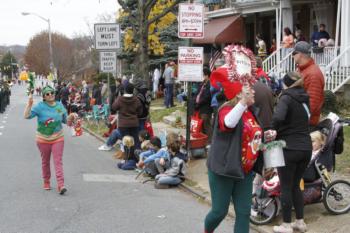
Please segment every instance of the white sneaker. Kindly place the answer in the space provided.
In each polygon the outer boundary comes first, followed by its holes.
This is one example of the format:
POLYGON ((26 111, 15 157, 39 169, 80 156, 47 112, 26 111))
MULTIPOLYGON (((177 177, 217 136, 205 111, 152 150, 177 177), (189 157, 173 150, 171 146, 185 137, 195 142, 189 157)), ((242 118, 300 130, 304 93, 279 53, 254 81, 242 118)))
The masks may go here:
POLYGON ((296 220, 295 222, 291 223, 291 227, 295 230, 300 231, 298 232, 305 233, 307 231, 307 227, 306 224, 303 219, 299 219, 301 220, 296 220))
POLYGON ((290 223, 283 223, 279 226, 274 226, 273 228, 273 232, 276 233, 293 233, 293 228, 292 228, 290 223))
POLYGON ((98 150, 103 151, 109 151, 113 148, 112 147, 105 144, 101 146, 98 148, 98 150))

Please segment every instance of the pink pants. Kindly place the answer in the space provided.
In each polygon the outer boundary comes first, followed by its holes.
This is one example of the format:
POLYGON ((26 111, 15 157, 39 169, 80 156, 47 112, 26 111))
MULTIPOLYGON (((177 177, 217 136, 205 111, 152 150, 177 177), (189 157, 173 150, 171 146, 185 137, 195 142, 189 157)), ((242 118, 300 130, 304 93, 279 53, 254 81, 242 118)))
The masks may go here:
POLYGON ((64 145, 64 141, 60 141, 52 144, 42 143, 37 142, 37 145, 40 151, 42 160, 42 174, 44 181, 50 181, 51 175, 50 166, 50 162, 51 152, 53 155, 54 165, 56 174, 56 178, 58 187, 63 187, 64 185, 64 176, 63 171, 62 160, 64 145))

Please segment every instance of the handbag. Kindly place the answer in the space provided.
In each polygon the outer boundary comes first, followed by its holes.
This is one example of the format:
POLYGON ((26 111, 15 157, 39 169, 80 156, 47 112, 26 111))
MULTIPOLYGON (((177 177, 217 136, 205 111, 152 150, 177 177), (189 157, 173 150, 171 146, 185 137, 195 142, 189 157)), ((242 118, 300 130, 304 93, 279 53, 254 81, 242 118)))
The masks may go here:
POLYGON ((196 134, 200 133, 202 130, 203 125, 203 121, 200 117, 199 115, 199 111, 196 111, 192 117, 191 115, 190 131, 191 133, 196 134))

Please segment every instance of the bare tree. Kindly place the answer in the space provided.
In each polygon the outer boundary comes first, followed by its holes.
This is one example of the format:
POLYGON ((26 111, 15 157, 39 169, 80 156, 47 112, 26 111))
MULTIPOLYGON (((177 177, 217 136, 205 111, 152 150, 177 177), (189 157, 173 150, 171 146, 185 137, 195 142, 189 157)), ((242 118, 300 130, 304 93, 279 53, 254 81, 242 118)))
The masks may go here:
MULTIPOLYGON (((50 71, 49 65, 50 61, 49 56, 49 47, 48 32, 44 31, 32 37, 27 47, 26 52, 24 56, 25 63, 29 65, 31 71, 41 74, 48 75, 50 71)), ((70 73, 73 67, 74 56, 73 55, 73 46, 71 40, 65 36, 61 34, 56 33, 52 33, 53 62, 55 66, 59 71, 60 76, 64 78, 66 76, 70 73)))

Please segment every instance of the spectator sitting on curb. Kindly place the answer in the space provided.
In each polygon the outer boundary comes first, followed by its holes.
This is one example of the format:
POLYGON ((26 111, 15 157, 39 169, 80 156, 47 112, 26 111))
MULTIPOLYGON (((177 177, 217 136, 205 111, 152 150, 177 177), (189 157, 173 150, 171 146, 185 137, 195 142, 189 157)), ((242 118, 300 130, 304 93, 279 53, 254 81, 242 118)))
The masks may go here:
POLYGON ((148 131, 146 130, 141 130, 138 135, 139 141, 141 143, 141 147, 140 149, 136 149, 135 152, 136 157, 139 158, 140 153, 141 153, 150 149, 151 145, 150 140, 150 135, 148 131))
POLYGON ((122 142, 123 140, 124 156, 124 160, 118 163, 117 166, 119 169, 126 170, 134 170, 136 167, 136 162, 137 160, 134 153, 135 147, 135 145, 134 138, 130 136, 124 136, 122 142))
POLYGON ((156 159, 155 162, 156 167, 159 173, 156 177, 155 188, 161 189, 162 188, 168 188, 171 186, 175 186, 181 183, 184 179, 185 174, 186 170, 186 163, 187 159, 186 155, 182 154, 180 151, 181 143, 179 140, 175 140, 168 145, 168 149, 170 157, 170 161, 166 161, 164 158, 156 159))
POLYGON ((144 165, 144 160, 151 156, 155 154, 157 154, 161 147, 161 142, 159 138, 157 137, 153 137, 150 139, 150 143, 151 145, 149 149, 141 153, 140 153, 139 157, 139 161, 136 166, 142 168, 144 165))
MULTIPOLYGON (((169 160, 170 156, 168 150, 168 145, 169 145, 175 141, 177 141, 179 140, 179 136, 177 134, 173 133, 169 133, 166 138, 166 142, 167 148, 163 148, 159 150, 155 153, 149 156, 143 161, 139 162, 138 165, 141 168, 145 168, 146 173, 153 177, 155 177, 158 173, 158 171, 155 164, 155 160, 157 159, 164 158, 165 160, 169 160)), ((160 143, 160 138, 159 141, 160 143)))

